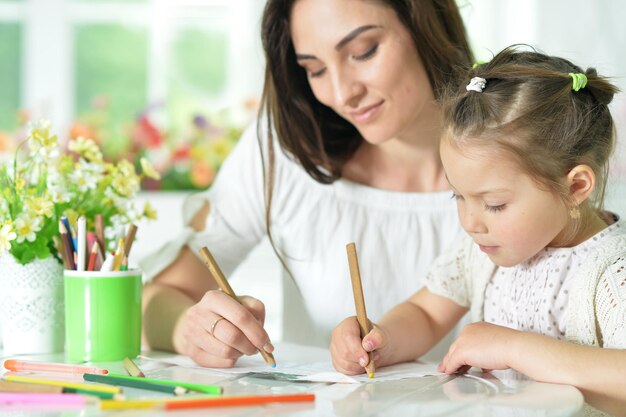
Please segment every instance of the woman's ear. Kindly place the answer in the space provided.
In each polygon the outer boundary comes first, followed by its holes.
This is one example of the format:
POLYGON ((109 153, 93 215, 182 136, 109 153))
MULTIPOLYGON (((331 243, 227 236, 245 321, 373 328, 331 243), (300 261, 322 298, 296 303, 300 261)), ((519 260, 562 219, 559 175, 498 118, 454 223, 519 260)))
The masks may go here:
POLYGON ((570 195, 571 201, 572 201, 579 205, 589 197, 595 188, 596 180, 595 174, 592 168, 587 165, 577 165, 568 172, 566 180, 570 195))

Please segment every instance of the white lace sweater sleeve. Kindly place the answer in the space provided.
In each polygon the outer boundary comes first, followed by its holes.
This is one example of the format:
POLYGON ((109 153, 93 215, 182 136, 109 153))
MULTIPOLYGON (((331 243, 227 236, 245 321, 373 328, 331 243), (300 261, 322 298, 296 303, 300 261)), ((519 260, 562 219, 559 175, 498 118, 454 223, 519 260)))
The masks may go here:
POLYGON ((183 246, 187 245, 196 255, 201 247, 206 246, 210 249, 227 276, 246 256, 265 234, 262 171, 261 157, 257 137, 256 124, 252 124, 243 134, 235 148, 223 164, 210 190, 194 194, 187 198, 183 205, 184 226, 179 235, 170 239, 157 250, 140 261, 140 265, 149 280, 164 269, 175 260, 183 246), (192 219, 207 200, 210 204, 210 211, 203 231, 197 232, 189 225, 192 219))

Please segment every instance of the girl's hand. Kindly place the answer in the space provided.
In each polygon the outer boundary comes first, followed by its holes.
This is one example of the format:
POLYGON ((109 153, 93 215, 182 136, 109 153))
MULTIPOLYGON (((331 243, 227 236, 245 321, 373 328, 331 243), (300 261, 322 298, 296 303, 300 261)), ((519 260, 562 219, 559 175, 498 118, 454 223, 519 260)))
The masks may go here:
POLYGON ((486 372, 493 370, 510 368, 510 359, 514 353, 515 343, 521 332, 516 330, 501 326, 483 322, 469 324, 465 326, 457 339, 452 345, 438 368, 440 372, 451 374, 458 371, 467 371, 471 366, 481 368, 486 372))
POLYGON ((189 356, 196 362, 202 366, 224 368, 233 366, 241 355, 255 355, 259 348, 271 353, 274 349, 266 332, 263 327, 265 315, 265 307, 259 300, 246 296, 238 297, 241 304, 220 291, 208 291, 203 297, 200 302, 189 308, 181 317, 176 325, 174 333, 174 341, 176 350, 189 356))
POLYGON ((374 351, 373 356, 376 367, 385 365, 388 337, 382 329, 375 325, 371 331, 361 341, 360 330, 357 319, 353 316, 345 319, 334 329, 331 340, 330 349, 333 365, 337 371, 349 375, 361 374, 365 372, 365 367, 369 362, 369 357, 368 353, 374 351))

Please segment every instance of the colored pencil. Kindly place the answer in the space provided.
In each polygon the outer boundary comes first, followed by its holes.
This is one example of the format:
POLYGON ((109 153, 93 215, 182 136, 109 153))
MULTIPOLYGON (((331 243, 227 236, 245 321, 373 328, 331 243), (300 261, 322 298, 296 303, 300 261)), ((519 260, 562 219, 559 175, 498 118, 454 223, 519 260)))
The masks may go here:
POLYGON ((86 219, 84 216, 80 216, 77 220, 77 250, 76 248, 78 261, 77 264, 77 271, 84 271, 86 266, 86 257, 87 253, 86 238, 86 219))
POLYGON ((67 393, 71 393, 87 395, 95 397, 102 399, 113 400, 124 400, 125 398, 124 394, 119 394, 100 392, 96 391, 79 389, 71 388, 62 388, 63 392, 67 393))
POLYGON ((22 382, 55 386, 93 391, 113 393, 116 394, 123 391, 118 387, 106 385, 100 385, 79 383, 64 381, 43 379, 13 375, 8 375, 4 374, 3 379, 7 381, 18 382, 22 382))
POLYGON ((280 395, 267 395, 245 396, 231 396, 225 397, 188 399, 175 401, 167 401, 163 407, 167 410, 174 410, 200 408, 235 406, 249 406, 276 403, 311 402, 315 400, 315 394, 284 394, 280 395))
POLYGON ((128 230, 125 237, 124 256, 128 257, 137 231, 137 227, 135 224, 131 224, 128 228, 128 230))
POLYGON ((66 394, 44 393, 0 393, 0 405, 81 405, 85 405, 88 401, 87 397, 77 394, 66 394))
POLYGON ((96 258, 97 260, 99 250, 97 241, 94 241, 92 248, 90 253, 89 260, 87 267, 87 271, 93 271, 95 270, 96 262, 96 258))
POLYGON ((222 397, 204 398, 195 397, 166 400, 168 399, 152 400, 134 400, 118 401, 104 400, 100 402, 100 409, 105 410, 136 409, 157 408, 163 408, 166 410, 172 410, 202 408, 237 406, 251 406, 275 403, 311 402, 315 400, 315 394, 284 394, 280 395, 235 396, 222 397))
POLYGON ((145 381, 140 378, 129 379, 108 375, 88 374, 84 374, 82 378, 86 381, 129 387, 147 390, 151 391, 162 392, 177 395, 185 394, 188 390, 179 386, 169 386, 145 381))
MULTIPOLYGON (((200 248, 200 252, 205 264, 211 273, 221 290, 236 301, 239 302, 239 301, 234 291, 228 282, 220 268, 211 253, 207 247, 200 248)), ((262 349, 258 349, 258 350, 264 359, 271 367, 275 368, 276 366, 275 360, 272 354, 262 349)))
POLYGON ((82 374, 86 373, 99 374, 107 374, 108 370, 95 367, 77 365, 61 363, 51 363, 27 361, 11 359, 5 360, 3 365, 5 369, 16 372, 26 371, 41 372, 69 373, 74 374, 82 374))
POLYGON ((106 255, 106 247, 104 231, 104 218, 102 214, 96 214, 94 218, 95 234, 96 239, 100 248, 100 254, 103 261, 106 255))
POLYGON ((137 365, 130 358, 126 357, 123 361, 124 369, 128 372, 130 376, 137 377, 145 378, 145 375, 137 365))
POLYGON ((124 244, 124 239, 122 236, 120 239, 119 237, 118 245, 114 256, 114 260, 112 270, 115 271, 119 271, 123 260, 125 243, 124 244))
POLYGON ((12 382, 8 381, 0 380, 0 392, 21 392, 28 393, 26 392, 35 393, 59 393, 59 394, 63 392, 63 387, 53 386, 41 384, 26 383, 20 382, 12 382))
POLYGON ((132 376, 113 374, 109 374, 109 376, 119 378, 130 380, 135 380, 144 381, 156 384, 159 384, 172 387, 181 387, 186 389, 190 391, 194 391, 209 394, 220 394, 224 391, 221 386, 200 384, 177 381, 166 380, 132 376))
MULTIPOLYGON (((365 337, 372 329, 371 324, 367 318, 360 273, 356 251, 356 247, 354 243, 349 243, 346 247, 349 265, 357 318, 360 328, 361 338, 365 337)), ((373 352, 369 352, 369 361, 365 368, 369 378, 373 378, 375 373, 375 365, 373 357, 373 352)))
POLYGON ((65 257, 67 260, 67 264, 66 269, 75 270, 76 266, 74 262, 74 257, 73 246, 67 230, 63 221, 59 220, 59 231, 64 249, 65 257))

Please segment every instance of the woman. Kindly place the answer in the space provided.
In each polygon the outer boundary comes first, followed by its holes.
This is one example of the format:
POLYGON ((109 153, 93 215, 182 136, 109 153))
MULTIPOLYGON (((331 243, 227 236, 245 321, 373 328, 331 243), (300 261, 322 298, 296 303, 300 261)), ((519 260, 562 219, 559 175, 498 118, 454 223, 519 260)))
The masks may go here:
POLYGON ((222 168, 211 190, 186 202, 189 224, 184 234, 142 264, 150 277, 158 273, 144 291, 144 335, 151 348, 172 350, 189 355, 200 364, 213 367, 231 367, 242 354, 254 354, 260 348, 270 352, 274 349, 263 327, 264 305, 258 300, 242 297, 243 307, 219 291, 197 256, 200 247, 208 246, 227 276, 262 238, 268 234, 303 298, 286 300, 284 339, 327 346, 332 329, 343 317, 355 313, 344 245, 353 241, 357 244, 368 313, 372 321, 420 287, 420 275, 437 255, 450 244, 460 229, 438 154, 441 118, 437 99, 445 83, 455 75, 455 70, 472 62, 463 24, 454 0, 365 1, 361 0, 268 0, 263 16, 262 33, 267 65, 261 115, 257 127, 248 130, 222 168), (304 310, 305 322, 290 310, 294 305, 304 310))

